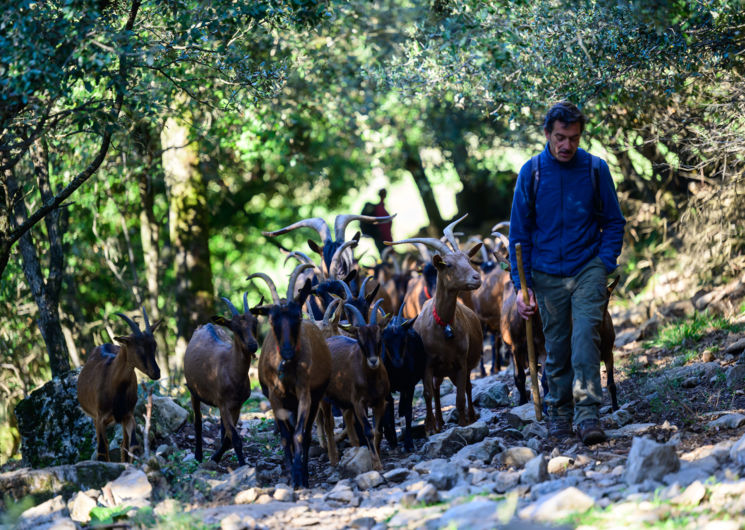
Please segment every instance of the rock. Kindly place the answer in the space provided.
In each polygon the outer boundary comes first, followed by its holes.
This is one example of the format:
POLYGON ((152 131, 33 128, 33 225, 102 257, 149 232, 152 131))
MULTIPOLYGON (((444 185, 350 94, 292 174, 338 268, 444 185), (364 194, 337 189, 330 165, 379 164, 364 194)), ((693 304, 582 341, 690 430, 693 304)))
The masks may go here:
POLYGON ((519 483, 520 477, 520 472, 514 471, 501 471, 494 474, 494 480, 495 484, 494 489, 497 493, 504 493, 513 489, 519 483))
MULTIPOLYGON (((160 396, 154 395, 151 419, 151 431, 159 440, 181 428, 188 418, 188 412, 171 398, 166 396, 160 396)), ((146 411, 146 400, 139 400, 135 411, 138 416, 144 416, 146 411)))
POLYGON ((639 435, 644 433, 657 426, 655 423, 635 423, 626 425, 618 429, 605 431, 608 438, 618 438, 639 435))
POLYGON ((701 358, 702 362, 712 362, 715 358, 713 351, 710 349, 706 349, 702 354, 701 358))
POLYGON ((220 530, 253 530, 256 526, 256 522, 254 518, 247 514, 231 513, 220 520, 220 530))
POLYGON ((426 505, 430 505, 439 502, 439 496, 438 491, 432 484, 428 484, 417 492, 416 496, 416 500, 418 503, 422 503, 426 505))
POLYGON ((373 470, 359 475, 355 478, 355 482, 360 490, 366 490, 374 488, 378 486, 384 482, 383 476, 377 471, 373 470))
POLYGON ((545 426, 538 422, 532 422, 525 426, 522 432, 525 438, 535 438, 544 439, 548 437, 548 431, 545 426))
POLYGON ((641 333, 639 329, 635 328, 624 330, 618 333, 615 338, 614 347, 619 348, 636 341, 640 339, 641 333))
POLYGON ((3 496, 7 495, 13 500, 18 501, 27 496, 32 496, 36 502, 42 502, 58 494, 69 497, 79 490, 100 489, 109 481, 119 477, 126 468, 124 464, 90 461, 86 461, 73 465, 58 466, 37 470, 32 470, 25 468, 10 472, 0 474, 0 509, 4 506, 3 496))
POLYGON ((660 326, 661 322, 660 317, 655 316, 646 321, 640 326, 639 331, 639 339, 649 339, 653 337, 657 332, 660 326))
POLYGON ((455 486, 455 485, 458 480, 458 470, 457 466, 451 464, 443 461, 442 463, 432 467, 428 475, 425 477, 428 483, 432 484, 437 490, 448 490, 455 486))
POLYGON ((377 524, 376 520, 372 517, 361 517, 352 521, 349 525, 350 528, 355 529, 371 529, 377 524))
POLYGON ((152 492, 152 487, 143 471, 135 468, 132 468, 118 478, 104 486, 104 490, 109 487, 116 505, 129 504, 139 507, 147 505, 152 492))
POLYGON ((359 504, 359 500, 357 496, 346 481, 340 481, 330 492, 326 494, 325 498, 329 500, 336 501, 341 503, 348 504, 355 506, 359 504))
POLYGON ((347 474, 351 476, 356 476, 369 471, 373 470, 373 463, 371 454, 369 450, 366 446, 361 446, 359 447, 350 447, 344 450, 344 452, 340 460, 339 467, 347 474))
POLYGON ((500 506, 496 501, 481 499, 477 499, 469 502, 452 507, 445 511, 434 523, 433 528, 495 528, 499 526, 499 522, 496 518, 497 511, 500 506))
POLYGON ((512 427, 519 428, 526 424, 537 421, 533 403, 530 402, 520 406, 514 407, 507 412, 505 416, 508 422, 512 427))
POLYGON ((743 388, 745 385, 745 364, 736 364, 728 369, 726 373, 726 382, 728 388, 743 388))
POLYGON ((212 494, 219 495, 245 489, 256 486, 258 482, 257 477, 256 469, 245 465, 236 469, 229 474, 227 478, 212 486, 212 494))
POLYGON ((284 484, 278 484, 275 488, 273 496, 274 499, 281 502, 294 502, 295 498, 295 493, 293 488, 288 485, 284 484))
POLYGON ((671 499, 673 503, 688 506, 698 506, 704 498, 706 494, 706 487, 699 481, 695 481, 688 486, 683 492, 671 499))
POLYGON ((399 483, 404 481, 408 479, 410 473, 408 469, 404 468, 396 468, 383 474, 383 478, 384 478, 386 482, 399 483))
POLYGON ((592 508, 595 504, 594 499, 578 489, 574 487, 570 487, 556 493, 548 495, 539 499, 534 503, 520 510, 518 514, 520 518, 546 522, 556 521, 564 518, 573 513, 584 512, 592 508))
POLYGON ((451 456, 460 450, 464 446, 482 441, 489 433, 489 429, 487 425, 480 420, 470 425, 459 427, 454 427, 442 433, 431 436, 422 449, 427 458, 446 457, 451 456))
POLYGON ((711 429, 719 430, 724 429, 734 429, 738 428, 745 423, 745 415, 737 413, 724 415, 713 421, 709 422, 707 426, 711 429))
POLYGON ((681 487, 686 487, 696 481, 706 481, 707 478, 715 474, 719 467, 719 463, 715 457, 710 456, 705 458, 691 462, 681 462, 681 467, 679 471, 665 475, 663 478, 663 482, 671 485, 675 484, 681 487))
POLYGON ((487 438, 477 444, 468 445, 464 447, 451 457, 451 461, 468 463, 475 462, 483 464, 491 462, 495 455, 504 450, 504 447, 500 438, 487 438))
POLYGON ((525 468, 520 478, 521 483, 530 485, 540 483, 548 479, 547 464, 546 458, 541 454, 540 454, 525 464, 525 468))
POLYGON ((241 491, 236 495, 234 500, 235 504, 249 504, 255 502, 256 500, 262 492, 259 488, 252 487, 241 491))
POLYGON ((649 479, 657 481, 669 473, 677 472, 680 468, 680 462, 674 448, 667 445, 658 443, 646 438, 635 437, 632 442, 632 446, 628 456, 624 478, 628 484, 639 484, 649 479))
POLYGON ((529 461, 536 457, 536 453, 533 449, 526 447, 521 447, 510 447, 500 454, 500 459, 502 464, 507 467, 513 467, 517 469, 523 468, 529 461))
POLYGON ((568 468, 572 465, 574 461, 572 458, 565 456, 557 456, 552 458, 548 461, 547 468, 547 472, 550 474, 561 474, 565 473, 568 468))
POLYGON ((38 505, 28 509, 23 512, 16 523, 15 529, 30 529, 49 524, 59 519, 66 519, 68 515, 67 508, 61 494, 38 505))
POLYGON ((487 387, 480 390, 474 394, 473 399, 475 404, 481 407, 489 409, 503 407, 511 405, 510 394, 510 386, 501 382, 497 382, 487 387))
POLYGON ((73 464, 82 460, 87 460, 94 456, 96 434, 93 420, 82 411, 77 400, 77 386, 79 369, 68 372, 61 377, 53 379, 34 391, 26 398, 20 401, 14 410, 18 421, 18 428, 21 438, 21 451, 24 463, 35 468, 73 464))
POLYGON ((724 353, 727 354, 737 355, 741 353, 745 350, 745 338, 742 338, 729 345, 725 348, 724 353))
POLYGON ((86 523, 90 521, 90 511, 97 505, 96 500, 85 494, 85 493, 81 491, 77 493, 68 501, 67 506, 72 520, 81 523, 86 523))
POLYGON ((614 424, 619 427, 622 427, 630 423, 633 418, 632 413, 626 408, 622 408, 613 412, 610 417, 614 424))
POLYGON ((745 434, 731 447, 729 455, 732 460, 741 466, 745 466, 745 434))

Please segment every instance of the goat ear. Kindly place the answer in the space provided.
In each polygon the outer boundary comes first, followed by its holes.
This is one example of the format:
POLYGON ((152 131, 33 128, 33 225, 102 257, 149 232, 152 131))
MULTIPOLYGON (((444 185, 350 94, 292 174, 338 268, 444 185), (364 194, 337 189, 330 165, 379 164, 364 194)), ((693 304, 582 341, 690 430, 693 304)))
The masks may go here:
POLYGON ((123 344, 127 344, 130 342, 131 338, 130 336, 115 336, 114 339, 115 341, 123 344))
POLYGON ((352 269, 343 280, 346 284, 351 286, 351 284, 357 277, 357 269, 352 269))
POLYGON ((323 255, 322 249, 321 248, 314 240, 310 239, 307 240, 308 244, 311 250, 321 255, 323 255))
POLYGON ((379 323, 379 326, 381 330, 385 328, 389 323, 392 318, 393 314, 387 314, 382 317, 382 318, 379 323))
POLYGON ((268 314, 269 314, 269 307, 267 306, 255 306, 249 310, 251 314, 258 316, 264 316, 268 314))
POLYGON ((359 241, 361 236, 361 232, 359 231, 357 231, 353 237, 350 239, 353 241, 359 241))
POLYGON ((403 328, 408 329, 412 326, 417 319, 419 315, 417 314, 416 316, 404 322, 402 325, 403 328))
POLYGON ((432 259, 432 262, 435 267, 439 270, 443 270, 447 268, 448 266, 444 261, 442 257, 438 254, 435 254, 432 259))
POLYGON ((230 321, 219 315, 218 315, 210 317, 210 321, 213 323, 224 327, 229 328, 231 327, 231 321, 230 321))
POLYGON ((374 300, 376 295, 380 288, 380 283, 378 283, 371 293, 367 296, 366 295, 365 300, 368 305, 374 300))
POLYGON ((480 242, 475 245, 468 253, 468 257, 471 258, 479 252, 483 244, 483 243, 480 242))
POLYGON ((306 280, 303 286, 299 291, 294 301, 302 306, 305 302, 305 301, 313 289, 310 278, 306 278, 306 280))
POLYGON ((151 326, 151 332, 153 332, 154 333, 157 328, 162 324, 163 320, 164 319, 159 319, 155 324, 151 326))

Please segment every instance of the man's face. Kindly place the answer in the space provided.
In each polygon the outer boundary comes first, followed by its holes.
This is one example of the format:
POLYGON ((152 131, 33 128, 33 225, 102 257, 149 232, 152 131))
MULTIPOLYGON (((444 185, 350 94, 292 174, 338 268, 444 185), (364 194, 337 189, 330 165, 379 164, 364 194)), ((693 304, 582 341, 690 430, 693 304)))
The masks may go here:
POLYGON ((550 132, 544 128, 545 136, 549 143, 551 153, 555 158, 561 162, 568 162, 573 158, 578 148, 581 135, 581 130, 579 122, 569 124, 556 120, 553 124, 553 130, 550 132))

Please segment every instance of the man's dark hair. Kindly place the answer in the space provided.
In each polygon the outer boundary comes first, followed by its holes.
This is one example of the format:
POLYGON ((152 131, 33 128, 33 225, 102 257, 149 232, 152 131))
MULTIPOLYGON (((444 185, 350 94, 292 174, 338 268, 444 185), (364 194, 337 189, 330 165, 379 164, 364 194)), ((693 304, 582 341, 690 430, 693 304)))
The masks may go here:
POLYGON ((544 120, 544 129, 551 133, 553 129, 554 122, 557 120, 567 125, 574 123, 580 123, 580 133, 584 130, 586 119, 580 110, 572 103, 568 101, 561 101, 550 108, 544 120))

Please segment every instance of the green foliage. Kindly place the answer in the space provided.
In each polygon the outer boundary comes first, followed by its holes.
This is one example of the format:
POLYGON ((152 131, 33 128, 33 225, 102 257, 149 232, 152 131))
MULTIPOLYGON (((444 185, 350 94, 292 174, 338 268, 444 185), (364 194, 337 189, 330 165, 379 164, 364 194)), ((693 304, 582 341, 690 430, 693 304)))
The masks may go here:
POLYGON ((3 497, 3 503, 4 511, 0 513, 0 527, 5 527, 10 528, 15 525, 23 512, 35 505, 35 499, 31 496, 26 496, 16 502, 9 494, 5 493, 3 497))
POLYGON ((696 312, 691 318, 678 320, 663 327, 658 333, 657 337, 653 340, 645 343, 645 347, 653 346, 663 348, 672 348, 678 346, 682 346, 691 345, 697 342, 708 333, 714 330, 738 331, 742 326, 730 324, 726 318, 714 315, 707 311, 703 312, 696 312))
POLYGON ((129 511, 133 509, 133 507, 126 505, 119 505, 121 506, 107 507, 95 506, 90 512, 91 524, 98 525, 113 525, 119 520, 126 519, 129 511))

